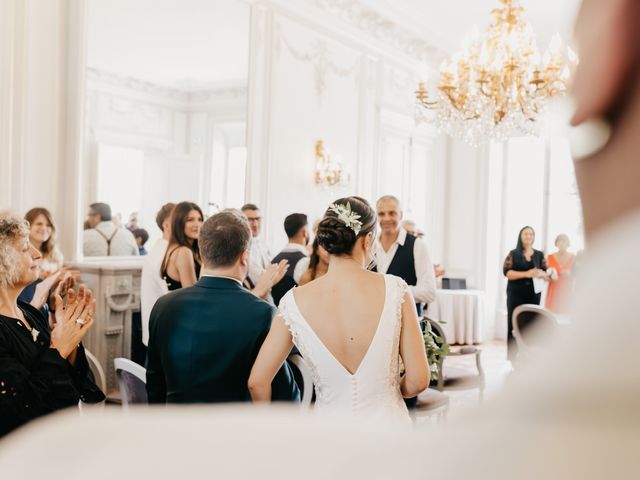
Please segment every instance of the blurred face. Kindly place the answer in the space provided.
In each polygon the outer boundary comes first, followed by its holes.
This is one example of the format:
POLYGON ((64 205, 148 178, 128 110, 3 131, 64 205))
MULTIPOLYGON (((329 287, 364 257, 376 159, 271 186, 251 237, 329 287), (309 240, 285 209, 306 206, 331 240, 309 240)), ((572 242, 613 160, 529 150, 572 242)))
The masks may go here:
POLYGON ((203 219, 198 210, 193 209, 189 213, 186 219, 185 223, 184 232, 186 237, 192 240, 197 240, 199 237, 201 227, 203 223, 203 219))
POLYGON ((28 237, 21 237, 14 241, 12 246, 16 250, 17 254, 16 260, 18 264, 20 275, 18 280, 15 286, 25 286, 31 284, 39 278, 39 270, 41 255, 37 248, 30 244, 28 237))
POLYGON ((320 260, 323 264, 328 265, 329 263, 330 256, 328 252, 322 247, 318 245, 317 252, 318 256, 320 260))
POLYGON ((383 234, 388 234, 396 232, 399 228, 399 224, 402 218, 402 212, 400 211, 399 206, 394 200, 385 200, 377 203, 377 214, 381 229, 383 234))
POLYGON ((561 237, 557 239, 556 245, 559 251, 566 252, 570 245, 569 242, 568 238, 562 237, 561 237))
POLYGON ((258 237, 260 233, 261 229, 261 223, 262 219, 261 214, 259 210, 246 210, 242 212, 248 220, 251 231, 253 237, 258 237))
POLYGON ((37 244, 41 244, 47 241, 51 236, 52 230, 52 226, 46 219, 45 215, 39 214, 34 220, 30 227, 30 239, 31 243, 37 244))
POLYGON ((90 208, 89 211, 87 219, 90 228, 94 228, 101 222, 101 218, 99 214, 95 210, 90 208))
POLYGON ((535 237, 534 231, 529 228, 527 228, 522 231, 521 236, 521 240, 523 245, 526 246, 530 246, 533 244, 535 237))

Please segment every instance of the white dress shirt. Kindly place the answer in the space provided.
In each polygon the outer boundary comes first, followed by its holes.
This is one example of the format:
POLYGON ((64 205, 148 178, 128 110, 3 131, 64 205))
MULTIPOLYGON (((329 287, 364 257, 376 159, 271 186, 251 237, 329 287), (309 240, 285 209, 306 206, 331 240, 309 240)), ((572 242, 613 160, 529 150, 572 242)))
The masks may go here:
MULTIPOLYGON (((109 253, 107 239, 113 235, 116 227, 112 221, 103 221, 94 228, 85 230, 83 234, 83 255, 88 256, 107 256, 109 253)), ((111 240, 110 247, 110 256, 135 256, 139 255, 139 250, 135 239, 132 233, 128 230, 120 227, 111 240)))
POLYGON ((146 257, 142 268, 141 279, 141 295, 140 299, 141 303, 142 341, 144 345, 148 345, 149 333, 149 319, 151 311, 157 300, 162 296, 168 292, 167 285, 161 275, 161 265, 168 247, 169 242, 161 237, 154 245, 146 257))
POLYGON ((270 252, 269 248, 265 241, 259 238, 253 237, 252 236, 249 247, 249 270, 248 274, 252 281, 255 283, 269 265, 273 257, 270 252))
POLYGON ((297 263, 294 269, 293 274, 294 281, 298 284, 302 276, 308 268, 310 260, 310 258, 308 255, 308 251, 306 246, 299 244, 292 243, 288 243, 283 250, 283 252, 299 252, 303 253, 306 257, 300 259, 297 263))
MULTIPOLYGON (((436 297, 436 286, 435 275, 432 262, 429 255, 427 246, 425 241, 419 238, 416 238, 413 251, 415 273, 416 271, 417 284, 414 286, 409 286, 414 298, 417 303, 430 303, 434 301, 436 297)), ((388 251, 385 251, 379 239, 375 242, 375 249, 374 253, 378 272, 386 274, 389 267, 397 251, 399 245, 404 245, 407 235, 406 231, 401 227, 396 241, 391 246, 388 251)))

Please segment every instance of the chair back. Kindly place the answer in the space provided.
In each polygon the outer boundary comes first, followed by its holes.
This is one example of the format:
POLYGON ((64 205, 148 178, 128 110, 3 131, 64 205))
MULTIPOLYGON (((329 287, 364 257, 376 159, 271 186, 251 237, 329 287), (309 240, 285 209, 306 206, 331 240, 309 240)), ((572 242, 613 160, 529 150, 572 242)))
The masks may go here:
POLYGON ((466 280, 465 278, 456 278, 442 277, 442 288, 452 290, 461 290, 467 289, 466 280))
POLYGON ((302 356, 296 353, 289 355, 287 360, 293 372, 296 382, 301 393, 301 405, 308 408, 311 404, 314 388, 310 370, 302 356))
POLYGON ((119 386, 121 399, 123 408, 127 408, 129 404, 144 404, 148 403, 146 388, 146 372, 145 368, 126 358, 114 358, 114 365, 119 386))
POLYGON ((102 367, 98 359, 86 348, 84 349, 90 372, 92 373, 94 382, 106 396, 107 393, 107 385, 106 376, 102 367))
POLYGON ((558 323, 554 314, 550 311, 538 305, 532 304, 524 304, 515 308, 513 314, 513 334, 519 348, 524 352, 528 350, 544 349, 548 347, 550 340, 554 335, 558 328, 558 323))

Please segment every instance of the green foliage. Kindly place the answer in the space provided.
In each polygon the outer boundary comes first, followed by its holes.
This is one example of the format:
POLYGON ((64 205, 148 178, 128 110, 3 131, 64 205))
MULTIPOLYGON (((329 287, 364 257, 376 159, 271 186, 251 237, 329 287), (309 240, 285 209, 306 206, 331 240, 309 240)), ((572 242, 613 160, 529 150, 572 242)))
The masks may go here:
POLYGON ((427 357, 431 372, 431 381, 438 380, 440 373, 440 360, 445 358, 448 354, 450 349, 449 344, 445 342, 443 338, 438 335, 433 330, 429 321, 425 319, 425 331, 423 336, 427 357))

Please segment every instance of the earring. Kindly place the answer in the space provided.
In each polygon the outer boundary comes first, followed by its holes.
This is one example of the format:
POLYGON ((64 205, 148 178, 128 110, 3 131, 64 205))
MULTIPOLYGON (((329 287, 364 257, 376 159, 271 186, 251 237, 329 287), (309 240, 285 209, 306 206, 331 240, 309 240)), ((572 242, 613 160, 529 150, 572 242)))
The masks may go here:
POLYGON ((610 138, 612 133, 611 125, 602 118, 593 118, 569 129, 568 136, 571 154, 575 161, 581 160, 598 152, 606 145, 610 138))

